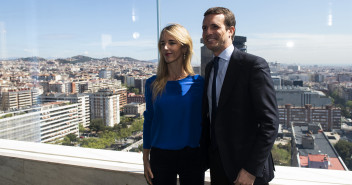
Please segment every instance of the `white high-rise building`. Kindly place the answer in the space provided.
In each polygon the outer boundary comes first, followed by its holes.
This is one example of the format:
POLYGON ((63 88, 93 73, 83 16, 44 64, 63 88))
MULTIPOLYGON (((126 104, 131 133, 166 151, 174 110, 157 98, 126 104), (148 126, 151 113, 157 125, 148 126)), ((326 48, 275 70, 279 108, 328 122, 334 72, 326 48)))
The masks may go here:
POLYGON ((106 90, 101 90, 96 93, 92 94, 91 94, 90 98, 91 114, 91 119, 101 118, 103 119, 106 126, 113 126, 120 123, 120 112, 119 99, 119 95, 113 91, 112 90, 104 89, 106 90))
POLYGON ((5 139, 36 142, 51 143, 63 138, 67 135, 71 133, 78 135, 79 129, 78 125, 79 121, 78 116, 78 104, 72 104, 67 101, 63 102, 54 102, 42 104, 28 109, 23 109, 18 111, 14 111, 0 114, 0 138, 5 139))
POLYGON ((89 95, 85 94, 73 94, 57 93, 53 93, 51 94, 41 95, 40 98, 41 102, 45 103, 48 102, 66 101, 70 101, 72 103, 78 103, 78 109, 79 123, 83 125, 84 127, 88 127, 90 123, 90 106, 89 95))
POLYGON ((100 70, 99 73, 99 78, 110 79, 114 76, 111 75, 113 74, 111 70, 110 70, 102 69, 104 70, 100 70))

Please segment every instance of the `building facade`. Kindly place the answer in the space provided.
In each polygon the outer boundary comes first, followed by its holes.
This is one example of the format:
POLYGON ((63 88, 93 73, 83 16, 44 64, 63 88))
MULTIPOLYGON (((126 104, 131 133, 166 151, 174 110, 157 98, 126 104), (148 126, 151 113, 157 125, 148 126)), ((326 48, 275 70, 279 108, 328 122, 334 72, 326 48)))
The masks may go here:
POLYGON ((146 107, 145 103, 137 103, 133 102, 135 103, 130 103, 124 106, 124 114, 129 115, 135 115, 137 117, 141 117, 143 114, 146 108, 145 105, 146 107))
POLYGON ((70 103, 76 103, 78 104, 78 108, 79 124, 82 124, 83 127, 88 127, 90 123, 90 106, 89 95, 85 94, 72 94, 56 93, 53 93, 49 94, 44 94, 40 96, 40 101, 43 103, 53 102, 64 101, 70 101, 70 103))
POLYGON ((290 127, 292 123, 298 122, 319 123, 324 131, 331 131, 334 129, 340 129, 341 127, 341 110, 342 109, 333 107, 330 105, 323 107, 312 107, 312 105, 308 104, 303 107, 295 107, 289 104, 288 104, 284 106, 279 106, 279 118, 280 124, 283 124, 286 128, 290 127))
POLYGON ((37 104, 37 98, 40 93, 42 93, 39 89, 25 88, 16 89, 18 88, 14 89, 9 89, 3 92, 1 92, 1 110, 7 111, 10 110, 16 110, 27 107, 30 107, 37 104))
POLYGON ((91 119, 102 118, 106 126, 108 126, 112 127, 115 125, 120 123, 120 106, 119 99, 120 95, 110 90, 106 89, 107 90, 100 90, 99 92, 91 94, 90 97, 91 117, 91 119))
POLYGON ((139 90, 139 94, 144 94, 145 92, 145 84, 147 79, 139 78, 137 79, 135 79, 134 82, 135 86, 133 86, 139 90))
POLYGON ((120 111, 123 111, 123 107, 127 104, 127 88, 120 88, 115 90, 116 92, 119 96, 119 101, 120 111))
POLYGON ((145 103, 145 96, 143 95, 137 95, 129 93, 128 98, 127 96, 127 101, 128 105, 130 103, 136 102, 134 103, 145 103))
POLYGON ((62 139, 67 135, 72 133, 73 134, 78 135, 79 130, 78 123, 79 125, 78 112, 78 104, 72 104, 67 101, 65 102, 55 102, 47 103, 27 109, 23 109, 19 111, 14 111, 5 113, 1 115, 0 124, 0 138, 5 139, 25 141, 35 142, 52 143, 58 140, 62 139))
POLYGON ((111 70, 107 70, 103 69, 104 70, 100 70, 99 73, 99 78, 110 79, 113 77, 112 74, 113 76, 113 72, 111 70))
POLYGON ((79 93, 93 93, 97 92, 101 89, 110 89, 112 90, 121 88, 121 82, 120 80, 112 79, 99 79, 97 80, 83 81, 75 82, 76 89, 75 91, 79 93))
POLYGON ((332 103, 331 99, 322 92, 320 91, 313 91, 306 87, 285 86, 279 87, 280 86, 275 86, 276 95, 277 103, 279 106, 283 106, 287 104, 292 104, 292 105, 304 107, 304 105, 309 104, 318 107, 324 106, 332 104, 332 103))

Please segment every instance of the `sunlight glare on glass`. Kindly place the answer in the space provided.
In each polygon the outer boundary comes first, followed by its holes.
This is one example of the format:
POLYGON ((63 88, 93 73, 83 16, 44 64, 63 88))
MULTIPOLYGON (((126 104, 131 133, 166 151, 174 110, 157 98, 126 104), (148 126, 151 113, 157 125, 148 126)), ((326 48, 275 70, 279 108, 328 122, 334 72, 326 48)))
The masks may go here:
POLYGON ((328 17, 328 26, 332 26, 332 14, 329 14, 328 17))
POLYGON ((294 47, 294 42, 292 41, 288 41, 286 44, 287 47, 290 48, 294 47))
POLYGON ((331 6, 332 8, 333 3, 331 1, 329 4, 329 11, 327 19, 327 24, 328 26, 332 26, 333 22, 332 10, 331 6))
POLYGON ((132 10, 132 21, 135 22, 137 21, 137 18, 134 7, 132 10))
POLYGON ((140 35, 138 32, 134 32, 133 34, 133 38, 136 39, 137 39, 141 36, 140 35))

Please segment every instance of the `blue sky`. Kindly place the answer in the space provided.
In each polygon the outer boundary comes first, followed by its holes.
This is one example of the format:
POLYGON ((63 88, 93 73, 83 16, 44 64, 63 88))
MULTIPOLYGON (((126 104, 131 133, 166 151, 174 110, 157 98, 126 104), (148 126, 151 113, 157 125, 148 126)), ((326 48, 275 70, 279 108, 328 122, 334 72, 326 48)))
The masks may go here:
MULTIPOLYGON (((99 58, 114 56, 126 56, 144 60, 149 60, 157 58, 157 46, 156 1, 152 0, 46 0, 0 0, 0 58, 39 56, 46 58, 69 57, 77 55, 84 55, 99 58)), ((339 64, 350 65, 352 61, 350 53, 352 49, 352 0, 268 0, 264 1, 260 0, 179 0, 175 1, 165 0, 160 0, 160 24, 162 28, 169 23, 180 23, 188 29, 193 39, 195 55, 192 62, 195 66, 200 63, 200 48, 201 28, 204 11, 210 7, 217 6, 223 6, 232 10, 235 14, 237 22, 236 29, 236 35, 246 36, 248 52, 263 57, 270 62, 276 62, 291 64, 339 64)))

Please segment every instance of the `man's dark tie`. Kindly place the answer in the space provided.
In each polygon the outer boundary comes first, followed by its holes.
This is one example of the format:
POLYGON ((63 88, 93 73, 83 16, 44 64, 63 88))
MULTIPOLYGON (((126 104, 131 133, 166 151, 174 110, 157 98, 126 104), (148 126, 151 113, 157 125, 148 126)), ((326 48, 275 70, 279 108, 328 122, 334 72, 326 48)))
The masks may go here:
POLYGON ((215 121, 217 108, 216 87, 216 81, 219 65, 219 57, 215 57, 213 61, 213 67, 214 71, 213 75, 212 90, 212 104, 211 121, 211 145, 213 149, 216 149, 217 147, 215 135, 215 121))

